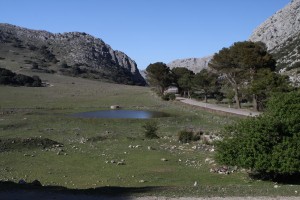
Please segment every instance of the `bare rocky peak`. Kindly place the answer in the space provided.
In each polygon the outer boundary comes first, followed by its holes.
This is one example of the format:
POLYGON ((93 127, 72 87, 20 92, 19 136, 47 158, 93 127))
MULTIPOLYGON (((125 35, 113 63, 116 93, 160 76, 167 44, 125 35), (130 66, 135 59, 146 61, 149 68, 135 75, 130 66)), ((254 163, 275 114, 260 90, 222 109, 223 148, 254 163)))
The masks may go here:
POLYGON ((110 71, 120 71, 120 67, 123 74, 131 74, 132 81, 140 85, 144 85, 145 81, 140 74, 136 62, 122 52, 113 50, 110 46, 100 39, 83 32, 76 32, 58 33, 56 34, 45 31, 33 30, 12 25, 0 23, 0 38, 14 37, 26 44, 34 45, 38 47, 45 46, 54 54, 59 61, 66 62, 69 66, 78 65, 87 66, 94 69, 100 70, 107 73, 110 71))
POLYGON ((126 54, 120 51, 116 50, 115 52, 114 50, 114 54, 116 62, 120 65, 129 70, 134 74, 138 72, 137 67, 137 65, 134 60, 130 59, 126 54))
POLYGON ((300 68, 300 0, 293 0, 282 9, 278 11, 259 26, 255 29, 253 33, 249 39, 252 41, 261 41, 265 43, 270 53, 273 55, 277 62, 277 70, 283 71, 287 71, 286 74, 291 75, 288 71, 298 69, 300 68))
POLYGON ((293 0, 287 5, 282 9, 276 12, 276 13, 255 29, 253 33, 250 37, 250 41, 260 41, 264 42, 267 46, 269 50, 273 50, 277 46, 282 44, 289 38, 300 32, 300 0, 293 0))
POLYGON ((182 67, 186 68, 194 72, 194 73, 198 73, 203 69, 208 67, 208 64, 210 60, 211 60, 213 56, 208 56, 206 57, 200 58, 196 58, 178 59, 173 61, 167 64, 167 66, 171 68, 182 67))

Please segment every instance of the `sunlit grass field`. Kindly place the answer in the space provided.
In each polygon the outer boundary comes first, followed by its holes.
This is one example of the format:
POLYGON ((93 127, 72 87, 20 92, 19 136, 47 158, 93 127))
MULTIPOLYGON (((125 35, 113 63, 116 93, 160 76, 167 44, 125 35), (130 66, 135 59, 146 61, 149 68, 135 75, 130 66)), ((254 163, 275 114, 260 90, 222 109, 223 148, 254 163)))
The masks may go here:
POLYGON ((162 195, 193 196, 219 196, 272 195, 296 195, 295 191, 300 191, 299 185, 281 185, 274 189, 274 183, 252 180, 247 175, 245 171, 238 171, 229 175, 223 175, 209 172, 214 163, 204 162, 208 158, 213 158, 214 153, 198 147, 202 145, 200 141, 184 144, 179 143, 177 134, 181 130, 188 129, 201 130, 206 134, 213 133, 218 134, 224 126, 235 122, 239 118, 214 114, 176 102, 169 102, 163 101, 152 92, 150 88, 120 85, 64 76, 48 74, 37 74, 45 81, 49 83, 49 87, 37 88, 0 86, 0 140, 11 138, 27 138, 31 137, 48 138, 63 145, 56 147, 43 148, 39 147, 26 148, 20 147, 3 150, 0 154, 0 181, 12 181, 17 182, 22 179, 29 183, 36 179, 44 185, 59 186, 82 189, 109 186, 132 187, 159 186, 166 186, 167 190, 151 191, 162 195), (172 117, 153 119, 84 119, 71 117, 73 113, 111 109, 110 105, 119 105, 124 109, 131 109, 167 112, 172 117), (158 133, 159 139, 145 139, 143 126, 147 120, 152 120, 158 123, 158 133), (118 166, 118 162, 124 163, 118 166))

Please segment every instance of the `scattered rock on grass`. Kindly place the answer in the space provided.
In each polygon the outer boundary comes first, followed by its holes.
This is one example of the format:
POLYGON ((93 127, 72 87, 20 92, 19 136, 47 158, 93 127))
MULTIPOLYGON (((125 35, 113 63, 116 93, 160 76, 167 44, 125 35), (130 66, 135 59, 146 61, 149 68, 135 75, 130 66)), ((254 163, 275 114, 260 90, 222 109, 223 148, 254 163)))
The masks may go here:
POLYGON ((198 184, 196 180, 194 183, 194 187, 196 187, 198 184))

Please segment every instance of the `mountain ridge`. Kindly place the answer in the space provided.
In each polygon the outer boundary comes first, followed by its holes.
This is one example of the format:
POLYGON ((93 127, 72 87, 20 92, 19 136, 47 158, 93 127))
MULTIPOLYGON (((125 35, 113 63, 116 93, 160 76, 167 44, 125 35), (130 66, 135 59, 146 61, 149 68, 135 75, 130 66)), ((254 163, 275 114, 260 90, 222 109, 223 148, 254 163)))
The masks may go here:
MULTIPOLYGON (((295 77, 298 76, 296 71, 291 69, 300 69, 300 0, 293 0, 282 9, 281 9, 276 12, 266 20, 260 24, 257 28, 255 28, 249 38, 250 41, 257 42, 264 42, 268 48, 268 52, 271 53, 277 62, 277 71, 283 72, 291 70, 287 75, 289 75, 293 81, 298 78, 300 82, 300 77, 295 77)), ((197 73, 203 69, 208 67, 208 62, 214 56, 207 56, 209 57, 198 58, 178 59, 171 62, 167 64, 170 68, 179 67, 185 67, 197 73)))
POLYGON ((293 0, 283 8, 278 11, 273 15, 266 20, 255 29, 249 38, 249 40, 255 42, 260 41, 265 43, 267 47, 269 52, 273 55, 277 62, 278 69, 285 69, 300 68, 300 33, 300 0, 293 0))
POLYGON ((38 59, 33 57, 32 61, 41 65, 59 65, 57 66, 65 65, 64 70, 59 67, 58 71, 69 74, 70 69, 65 68, 76 67, 78 72, 89 72, 89 75, 84 76, 94 76, 93 73, 97 74, 96 78, 103 78, 111 80, 112 82, 139 85, 145 85, 145 80, 140 74, 135 61, 121 51, 114 50, 101 39, 83 32, 52 33, 44 30, 34 30, 13 25, 4 23, 0 23, 0 42, 8 45, 8 50, 10 42, 14 46, 18 46, 22 49, 26 49, 34 54, 46 54, 46 58, 38 59), (40 60, 50 61, 45 63, 40 60), (53 59, 48 60, 48 57, 53 59))
POLYGON ((211 55, 209 56, 208 56, 200 58, 193 58, 177 59, 167 64, 168 67, 170 67, 170 69, 178 67, 184 67, 194 72, 194 73, 198 73, 203 69, 207 68, 208 66, 209 61, 211 60, 213 56, 211 55))

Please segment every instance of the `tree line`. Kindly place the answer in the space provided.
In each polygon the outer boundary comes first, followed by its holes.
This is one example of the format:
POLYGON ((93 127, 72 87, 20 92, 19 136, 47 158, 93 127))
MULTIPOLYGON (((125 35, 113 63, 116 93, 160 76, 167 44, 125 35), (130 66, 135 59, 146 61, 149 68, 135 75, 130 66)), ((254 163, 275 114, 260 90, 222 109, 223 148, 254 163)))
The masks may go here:
POLYGON ((287 92, 293 89, 289 81, 289 77, 279 74, 275 72, 276 63, 271 54, 268 53, 265 44, 261 42, 255 42, 245 41, 243 42, 237 42, 228 48, 224 48, 214 55, 212 59, 209 63, 209 68, 202 70, 196 74, 186 68, 176 68, 170 69, 165 63, 159 62, 149 65, 146 69, 148 83, 155 88, 159 95, 163 95, 167 88, 173 85, 179 87, 179 93, 185 97, 189 97, 193 94, 195 96, 199 95, 207 102, 208 97, 213 98, 219 101, 225 98, 236 103, 236 108, 241 108, 241 101, 252 102, 253 109, 259 111, 265 109, 266 101, 274 92, 287 92))
POLYGON ((245 99, 252 103, 254 110, 260 110, 264 109, 264 113, 257 117, 248 118, 237 121, 237 123, 230 125, 221 132, 223 139, 216 143, 216 159, 219 164, 240 167, 246 169, 251 177, 265 180, 269 180, 299 184, 300 175, 300 91, 296 88, 292 87, 288 77, 275 73, 276 63, 272 56, 268 53, 265 45, 260 42, 253 43, 245 40, 245 42, 237 42, 228 48, 224 48, 214 55, 209 64, 209 70, 203 70, 199 73, 195 74, 189 70, 181 68, 175 68, 171 70, 163 63, 158 63, 150 64, 146 69, 149 83, 157 88, 158 93, 162 95, 165 90, 169 85, 174 84, 178 86, 182 92, 183 96, 192 92, 200 91, 206 101, 208 96, 216 98, 220 96, 235 100, 236 108, 241 108, 241 100, 245 99))

